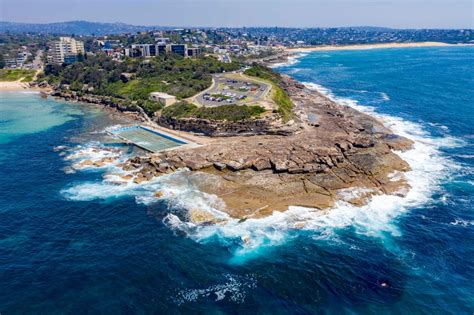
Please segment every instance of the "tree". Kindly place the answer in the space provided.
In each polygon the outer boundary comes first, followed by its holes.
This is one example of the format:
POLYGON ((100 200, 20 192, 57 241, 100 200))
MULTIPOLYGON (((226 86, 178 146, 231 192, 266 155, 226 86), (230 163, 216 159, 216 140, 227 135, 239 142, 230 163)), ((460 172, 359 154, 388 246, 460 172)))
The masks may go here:
POLYGON ((0 54, 0 69, 3 69, 5 66, 5 62, 3 54, 0 54))

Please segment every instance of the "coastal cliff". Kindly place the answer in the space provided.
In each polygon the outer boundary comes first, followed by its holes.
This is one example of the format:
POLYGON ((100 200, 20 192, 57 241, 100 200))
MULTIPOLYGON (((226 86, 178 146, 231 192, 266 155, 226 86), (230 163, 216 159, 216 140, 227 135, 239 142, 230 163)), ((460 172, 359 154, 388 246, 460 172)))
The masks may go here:
POLYGON ((229 121, 223 121, 194 118, 171 118, 159 116, 154 119, 159 125, 170 129, 190 132, 212 137, 228 137, 243 136, 266 135, 284 135, 286 136, 294 134, 300 131, 300 126, 290 123, 283 123, 277 115, 270 114, 262 118, 256 119, 249 119, 235 122, 229 121))
MULTIPOLYGON (((246 218, 266 216, 275 211, 283 211, 294 205, 323 209, 333 206, 336 201, 343 200, 358 205, 364 204, 370 196, 377 194, 393 194, 402 195, 408 191, 409 187, 402 173, 409 170, 409 165, 393 152, 408 150, 412 145, 412 141, 394 134, 379 121, 354 109, 339 105, 317 92, 284 75, 281 85, 294 102, 295 123, 301 131, 287 135, 257 135, 249 137, 238 136, 222 138, 197 148, 184 148, 132 159, 123 165, 124 170, 134 171, 134 182, 145 182, 156 176, 172 173, 181 168, 187 168, 193 171, 187 175, 192 183, 202 191, 219 196, 226 204, 225 212, 236 218, 246 218)), ((190 212, 191 221, 214 221, 209 214, 203 215, 197 208, 190 212)))

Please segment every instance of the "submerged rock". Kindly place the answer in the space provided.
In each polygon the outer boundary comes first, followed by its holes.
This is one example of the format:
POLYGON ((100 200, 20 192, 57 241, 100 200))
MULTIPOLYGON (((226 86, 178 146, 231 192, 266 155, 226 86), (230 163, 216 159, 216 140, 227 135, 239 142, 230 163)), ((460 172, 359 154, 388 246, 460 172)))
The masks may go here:
POLYGON ((194 223, 199 224, 207 222, 214 222, 216 221, 216 217, 207 211, 198 209, 190 209, 188 212, 189 220, 194 223))

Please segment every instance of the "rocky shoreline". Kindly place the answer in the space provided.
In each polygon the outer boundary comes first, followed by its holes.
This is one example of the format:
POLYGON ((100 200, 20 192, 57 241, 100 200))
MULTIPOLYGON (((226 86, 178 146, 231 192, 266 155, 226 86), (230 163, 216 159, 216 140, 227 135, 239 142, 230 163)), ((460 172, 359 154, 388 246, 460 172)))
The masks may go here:
MULTIPOLYGON (((286 91, 294 103, 294 119, 287 123, 279 121, 274 114, 258 119, 241 122, 223 122, 195 119, 164 120, 159 117, 150 117, 139 106, 126 106, 114 103, 111 98, 92 95, 78 95, 67 91, 55 90, 50 95, 68 100, 101 105, 121 112, 132 113, 144 122, 160 125, 170 129, 193 132, 213 139, 200 147, 182 148, 142 157, 134 157, 121 165, 128 173, 127 178, 138 184, 149 181, 155 177, 173 173, 181 169, 192 170, 183 174, 193 186, 204 192, 218 196, 226 204, 221 210, 233 218, 242 219, 266 217, 276 211, 285 211, 290 206, 301 206, 322 210, 332 208, 338 200, 342 200, 361 207, 373 196, 379 194, 390 194, 403 196, 410 188, 402 173, 410 170, 410 166, 393 151, 408 151, 412 146, 412 141, 394 134, 375 118, 348 107, 339 105, 318 92, 283 74, 280 87, 286 91)), ((211 224, 220 222, 213 215, 201 209, 187 209, 190 222, 211 224)), ((290 55, 284 54, 262 61, 265 65, 284 62, 290 55)), ((160 198, 163 194, 158 191, 155 197, 160 198)))
MULTIPOLYGON (((270 215, 274 211, 286 211, 290 205, 322 209, 331 208, 338 199, 357 205, 363 205, 372 196, 378 194, 389 194, 404 195, 410 188, 403 175, 411 167, 394 152, 411 149, 412 141, 394 134, 376 119, 351 108, 339 105, 317 92, 308 88, 287 76, 283 76, 282 86, 295 103, 295 123, 300 131, 289 135, 257 135, 249 137, 236 136, 219 139, 198 148, 179 149, 143 157, 135 157, 123 165, 123 169, 134 172, 134 182, 140 183, 162 175, 172 173, 185 167, 192 171, 182 176, 188 176, 191 183, 204 192, 216 195, 224 201, 226 209, 220 209, 234 218, 245 219, 270 215)), ((190 209, 189 219, 196 222, 213 221, 211 214, 205 214, 199 209, 190 209)))
POLYGON ((143 122, 152 122, 151 118, 149 117, 141 107, 137 106, 130 106, 124 105, 114 102, 112 98, 110 97, 96 95, 92 95, 88 94, 80 95, 76 92, 72 91, 64 91, 60 89, 54 89, 48 93, 50 96, 68 101, 98 105, 124 113, 134 114, 135 119, 139 120, 143 122))

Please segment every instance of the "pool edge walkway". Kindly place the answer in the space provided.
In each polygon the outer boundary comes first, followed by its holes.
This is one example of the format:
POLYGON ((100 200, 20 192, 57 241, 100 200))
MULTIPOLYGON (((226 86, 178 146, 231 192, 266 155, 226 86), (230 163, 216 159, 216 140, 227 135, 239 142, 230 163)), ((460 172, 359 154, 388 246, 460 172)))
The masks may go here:
POLYGON ((124 141, 129 144, 133 145, 153 154, 174 150, 185 148, 190 148, 202 146, 202 145, 194 140, 167 131, 162 129, 146 125, 134 124, 108 130, 107 129, 107 133, 124 141), (153 134, 158 137, 161 137, 174 142, 178 144, 172 147, 155 150, 146 145, 140 144, 140 141, 137 141, 126 136, 121 135, 119 131, 126 131, 133 129, 141 129, 153 134))

